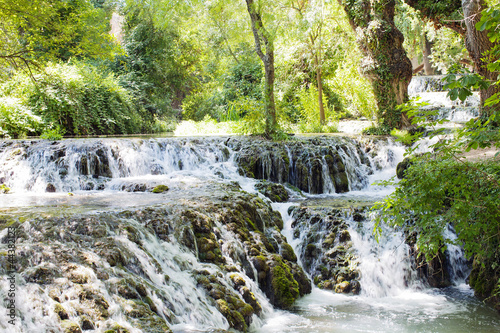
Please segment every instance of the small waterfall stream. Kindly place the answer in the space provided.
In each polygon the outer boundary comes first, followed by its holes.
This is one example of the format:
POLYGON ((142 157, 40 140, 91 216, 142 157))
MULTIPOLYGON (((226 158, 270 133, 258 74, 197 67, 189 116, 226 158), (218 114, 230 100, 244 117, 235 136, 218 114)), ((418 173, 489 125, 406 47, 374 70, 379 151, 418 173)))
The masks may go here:
POLYGON ((480 102, 479 95, 476 91, 463 102, 459 100, 452 101, 447 97, 447 93, 444 89, 444 75, 435 75, 433 76, 414 76, 411 81, 408 90, 409 95, 413 97, 420 97, 421 101, 425 101, 429 104, 427 108, 440 110, 439 111, 438 119, 446 119, 450 121, 459 123, 468 121, 472 118, 479 117, 479 106, 480 102))
MULTIPOLYGON (((18 325, 12 330, 7 317, 0 314, 0 332, 69 332, 73 324, 89 332, 221 332, 233 329, 254 332, 458 332, 460 327, 471 331, 480 319, 485 332, 500 324, 493 310, 480 304, 465 284, 468 270, 463 251, 453 244, 448 247, 450 275, 456 286, 438 290, 429 287, 418 271, 403 233, 386 229, 378 243, 373 236, 373 222, 369 207, 393 190, 371 185, 375 180, 388 179, 394 175, 397 163, 403 159, 404 147, 387 140, 326 136, 299 139, 283 145, 244 138, 97 139, 50 141, 5 141, 0 144, 0 183, 9 187, 11 193, 0 196, 0 222, 4 225, 19 225, 17 249, 19 271, 16 295, 18 325), (278 309, 275 286, 268 281, 277 266, 298 281, 301 298, 287 311, 278 309), (256 189, 256 185, 270 182, 285 184, 291 197, 283 203, 272 202, 256 189), (152 193, 159 184, 170 188, 165 193, 152 193)), ((7 299, 8 279, 1 278, 0 298, 7 299)), ((1 251, 6 247, 7 227, 0 231, 1 251)), ((443 231, 453 240, 452 228, 443 231)), ((0 256, 2 267, 7 257, 0 256)), ((3 302, 0 309, 8 313, 3 302)), ((7 276, 3 267, 0 274, 7 276)))

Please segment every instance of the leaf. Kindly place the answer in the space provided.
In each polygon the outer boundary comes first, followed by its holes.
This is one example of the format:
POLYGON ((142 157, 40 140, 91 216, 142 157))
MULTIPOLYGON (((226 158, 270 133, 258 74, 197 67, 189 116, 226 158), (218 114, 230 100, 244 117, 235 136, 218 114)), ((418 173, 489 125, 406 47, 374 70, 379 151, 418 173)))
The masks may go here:
POLYGON ((458 97, 462 102, 466 100, 467 97, 472 95, 472 93, 469 89, 463 88, 464 89, 460 89, 458 93, 458 97))

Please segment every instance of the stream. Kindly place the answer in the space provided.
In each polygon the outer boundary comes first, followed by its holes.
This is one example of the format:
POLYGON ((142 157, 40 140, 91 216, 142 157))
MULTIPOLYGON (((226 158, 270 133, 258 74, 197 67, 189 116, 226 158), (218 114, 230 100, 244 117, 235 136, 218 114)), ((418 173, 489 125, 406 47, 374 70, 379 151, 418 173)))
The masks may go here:
MULTIPOLYGON (((398 162, 403 159, 404 147, 387 139, 369 139, 351 136, 329 135, 300 137, 283 145, 239 137, 122 139, 73 139, 54 142, 40 140, 0 142, 0 178, 12 191, 0 197, 0 219, 3 225, 18 225, 16 296, 16 326, 10 326, 5 302, 1 304, 0 332, 170 332, 210 332, 233 329, 264 332, 499 332, 500 318, 495 310, 478 300, 466 283, 467 263, 460 248, 449 247, 447 258, 451 283, 447 288, 433 288, 419 273, 402 232, 386 229, 378 243, 374 238, 371 205, 394 190, 371 185, 375 181, 393 177, 398 162), (267 279, 262 278, 257 258, 261 255, 272 268, 283 260, 298 281, 302 297, 284 311, 267 279), (290 197, 285 203, 273 202, 256 189, 258 184, 270 184, 265 179, 285 184, 290 197), (248 230, 233 226, 235 207, 244 207, 249 215, 248 230), (231 312, 250 304, 254 310, 242 319, 231 312), (151 193, 156 185, 167 185, 170 189, 163 193, 151 193), (296 255, 295 259, 285 254, 287 241, 296 255), (280 220, 284 221, 282 231, 278 232, 280 220)), ((5 277, 0 283, 2 299, 7 299, 8 282, 5 277)), ((0 232, 2 251, 6 251, 7 227, 0 232)), ((4 267, 1 274, 8 276, 4 267)))
MULTIPOLYGON (((165 137, 70 139, 58 141, 36 140, 0 140, 0 182, 10 190, 0 198, 0 333, 63 332, 147 333, 242 332, 266 333, 281 332, 500 332, 500 317, 495 310, 478 299, 466 282, 471 266, 460 247, 449 244, 439 268, 417 260, 416 249, 403 230, 394 230, 384 226, 378 242, 373 235, 375 213, 369 208, 395 189, 373 185, 377 180, 390 180, 404 155, 404 147, 388 138, 364 137, 358 133, 371 122, 366 120, 339 125, 346 134, 298 136, 288 142, 278 143, 248 137, 165 137), (9 230, 17 231, 13 241, 9 230), (14 242, 14 257, 9 251, 14 242)), ((420 77, 413 80, 409 90, 439 110, 439 117, 460 123, 477 116, 477 95, 461 105, 447 101, 437 77, 420 77)), ((449 240, 457 236, 449 226, 444 232, 449 240)))

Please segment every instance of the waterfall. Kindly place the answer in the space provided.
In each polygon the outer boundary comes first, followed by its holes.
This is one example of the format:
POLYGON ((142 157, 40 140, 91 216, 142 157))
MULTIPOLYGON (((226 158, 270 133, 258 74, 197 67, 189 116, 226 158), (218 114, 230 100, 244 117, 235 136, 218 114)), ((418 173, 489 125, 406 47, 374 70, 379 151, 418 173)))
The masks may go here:
MULTIPOLYGON (((380 312, 368 318, 382 331, 389 326, 377 322, 382 307, 390 313, 411 312, 424 305, 439 314, 460 311, 460 306, 448 306, 446 298, 429 287, 419 271, 404 232, 385 228, 378 242, 373 235, 374 222, 370 207, 392 190, 372 185, 375 180, 388 179, 394 175, 397 163, 403 159, 404 147, 387 139, 322 136, 295 140, 281 144, 255 139, 219 137, 212 138, 110 139, 7 141, 0 143, 0 183, 10 188, 10 193, 2 195, 0 219, 5 225, 18 226, 16 311, 19 323, 12 331, 5 316, 0 316, 0 330, 16 332, 60 331, 74 327, 93 327, 97 332, 111 329, 135 332, 202 332, 233 330, 256 332, 307 332, 339 330, 356 331, 362 321, 341 311, 371 312, 374 308, 380 312), (275 203, 257 188, 265 180, 280 183, 291 193, 292 202, 275 203), (297 307, 290 307, 279 296, 289 291, 297 307), (342 322, 342 315, 349 319, 346 327, 334 326, 331 320, 342 322), (156 185, 169 186, 165 193, 152 193, 156 185), (393 303, 404 307, 401 311, 393 303)), ((468 274, 467 262, 460 247, 451 244, 446 247, 450 277, 455 285, 463 284, 468 274)), ((7 256, 0 256, 0 298, 7 299, 8 281, 4 278, 7 256)), ((7 229, 0 230, 1 252, 6 248, 7 229)), ((453 228, 444 229, 445 239, 456 240, 453 228)), ((391 322, 391 329, 405 331, 404 324, 391 322)))
POLYGON ((427 102, 429 105, 424 108, 438 110, 438 115, 435 120, 445 119, 454 122, 466 122, 471 119, 479 116, 479 108, 480 100, 479 95, 476 91, 464 101, 457 100, 453 101, 447 96, 447 92, 444 89, 444 75, 436 75, 432 76, 413 76, 407 91, 411 97, 420 97, 422 102, 427 102))

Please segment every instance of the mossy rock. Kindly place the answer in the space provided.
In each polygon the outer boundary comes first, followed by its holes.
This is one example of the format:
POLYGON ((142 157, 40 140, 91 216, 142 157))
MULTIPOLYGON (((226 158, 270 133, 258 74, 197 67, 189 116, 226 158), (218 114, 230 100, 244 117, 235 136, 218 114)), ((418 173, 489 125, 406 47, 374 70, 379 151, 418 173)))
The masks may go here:
POLYGON ((127 329, 118 324, 115 323, 109 328, 104 331, 104 333, 129 333, 131 332, 127 329))
POLYGON ((402 179, 405 178, 405 174, 407 169, 414 163, 410 157, 405 157, 401 162, 397 164, 396 170, 396 174, 398 179, 402 179))
POLYGON ((349 293, 351 288, 350 287, 350 283, 347 281, 343 281, 335 285, 335 292, 338 293, 349 293))
POLYGON ((272 294, 270 298, 273 305, 279 308, 284 309, 289 309, 293 305, 295 301, 299 296, 299 290, 297 281, 293 277, 288 267, 280 263, 279 265, 272 267, 270 271, 271 286, 272 290, 272 294))
POLYGON ((268 198, 273 202, 284 202, 288 201, 289 197, 288 191, 286 189, 283 185, 265 181, 258 183, 254 186, 258 191, 268 198))
POLYGON ((52 283, 55 278, 62 276, 61 272, 58 268, 53 265, 49 264, 43 264, 29 269, 24 272, 23 275, 26 281, 28 282, 40 284, 47 284, 52 283))
POLYGON ((61 327, 64 333, 82 333, 80 326, 76 323, 72 321, 67 320, 63 320, 61 323, 61 327))
POLYGON ((287 243, 282 243, 281 246, 281 255, 283 258, 285 260, 293 262, 297 262, 297 257, 292 247, 287 243))
POLYGON ((80 319, 80 325, 82 330, 95 330, 95 324, 89 317, 84 315, 80 319))
POLYGON ((220 299, 216 301, 217 308, 224 316, 228 321, 230 327, 235 329, 239 331, 246 332, 248 327, 242 314, 235 310, 231 309, 227 301, 220 299))
POLYGON ((61 320, 65 320, 69 319, 69 316, 67 312, 64 308, 60 303, 56 303, 54 307, 54 312, 58 315, 61 320))
POLYGON ((158 185, 154 187, 152 191, 154 193, 161 193, 165 192, 169 190, 169 187, 165 185, 158 185))

